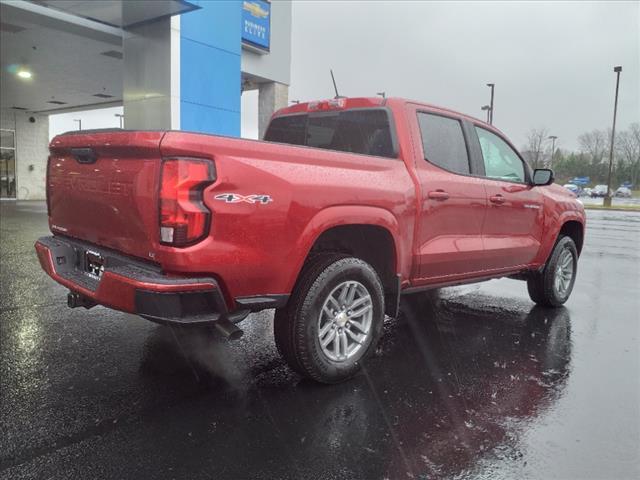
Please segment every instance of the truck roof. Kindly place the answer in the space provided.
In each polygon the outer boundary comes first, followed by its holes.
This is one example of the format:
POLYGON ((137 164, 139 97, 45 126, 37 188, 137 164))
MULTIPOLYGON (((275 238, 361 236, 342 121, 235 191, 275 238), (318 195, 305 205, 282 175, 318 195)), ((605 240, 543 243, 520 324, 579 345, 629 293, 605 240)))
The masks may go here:
POLYGON ((389 106, 400 106, 408 104, 413 104, 461 118, 467 119, 475 123, 480 123, 494 130, 500 131, 493 126, 478 118, 447 108, 427 103, 399 97, 338 97, 338 98, 318 100, 298 103, 281 109, 275 112, 273 117, 293 114, 327 110, 336 110, 360 108, 371 108, 389 106))

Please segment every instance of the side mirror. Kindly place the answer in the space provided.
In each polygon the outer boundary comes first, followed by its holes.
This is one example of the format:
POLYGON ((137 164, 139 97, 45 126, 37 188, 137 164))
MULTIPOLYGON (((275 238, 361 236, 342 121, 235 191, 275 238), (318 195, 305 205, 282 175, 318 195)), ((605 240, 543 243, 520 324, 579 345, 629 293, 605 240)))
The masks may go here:
POLYGON ((543 186, 551 184, 554 180, 554 175, 552 169, 535 169, 533 175, 533 186, 543 186))

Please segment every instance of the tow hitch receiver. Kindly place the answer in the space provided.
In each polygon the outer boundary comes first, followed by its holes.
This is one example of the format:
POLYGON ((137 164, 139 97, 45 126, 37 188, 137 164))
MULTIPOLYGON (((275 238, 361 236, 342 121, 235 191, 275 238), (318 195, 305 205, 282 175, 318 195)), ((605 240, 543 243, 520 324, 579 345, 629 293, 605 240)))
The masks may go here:
POLYGON ((96 306, 96 302, 92 301, 91 299, 77 292, 69 291, 67 298, 67 303, 68 307, 73 308, 83 307, 89 309, 96 306))

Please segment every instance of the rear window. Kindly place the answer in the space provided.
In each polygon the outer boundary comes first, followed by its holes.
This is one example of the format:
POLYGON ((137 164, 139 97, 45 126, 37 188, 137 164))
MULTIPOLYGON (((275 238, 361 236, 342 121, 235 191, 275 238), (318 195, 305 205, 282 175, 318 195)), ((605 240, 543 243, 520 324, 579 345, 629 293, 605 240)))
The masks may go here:
POLYGON ((293 116, 280 117, 275 119, 271 122, 265 135, 265 140, 274 142, 298 145, 305 145, 306 115, 291 115, 293 116))
POLYGON ((396 156, 390 124, 388 111, 380 109, 364 109, 335 112, 326 112, 285 116, 276 118, 271 122, 264 137, 264 141, 292 144, 369 155, 388 157, 392 158, 396 156))
POLYGON ((459 120, 433 114, 422 113, 418 113, 418 119, 422 138, 425 160, 449 171, 457 173, 466 174, 470 174, 469 160, 461 124, 459 120))

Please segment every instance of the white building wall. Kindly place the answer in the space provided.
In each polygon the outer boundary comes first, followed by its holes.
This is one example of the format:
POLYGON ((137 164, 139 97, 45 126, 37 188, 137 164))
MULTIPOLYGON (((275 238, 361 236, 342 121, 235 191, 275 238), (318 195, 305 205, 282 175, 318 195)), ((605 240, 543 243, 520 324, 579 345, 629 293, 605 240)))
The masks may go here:
POLYGON ((8 109, 0 109, 0 128, 4 129, 15 130, 16 134, 16 196, 18 200, 44 200, 46 196, 45 184, 46 178, 46 168, 48 155, 49 133, 49 119, 47 115, 41 115, 8 109), (29 118, 33 118, 36 122, 30 122, 29 118))

